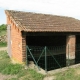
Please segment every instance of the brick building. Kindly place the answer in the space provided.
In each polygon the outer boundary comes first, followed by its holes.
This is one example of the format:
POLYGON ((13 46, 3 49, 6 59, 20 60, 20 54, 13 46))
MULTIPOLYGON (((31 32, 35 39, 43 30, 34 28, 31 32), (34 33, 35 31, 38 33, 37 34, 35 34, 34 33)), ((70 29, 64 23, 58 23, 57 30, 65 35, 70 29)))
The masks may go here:
MULTIPOLYGON (((6 13, 7 21, 8 27, 7 25, 8 37, 8 53, 11 58, 21 63, 22 63, 26 62, 27 58, 26 53, 27 55, 27 51, 26 47, 27 45, 34 46, 61 46, 65 45, 65 47, 64 47, 66 51, 65 50, 66 60, 69 56, 69 60, 70 59, 74 61, 69 63, 75 63, 75 57, 78 57, 74 54, 76 54, 76 49, 77 51, 76 45, 80 43, 80 21, 76 19, 70 17, 60 16, 44 14, 34 13, 28 12, 16 11, 10 10, 6 10, 5 13, 6 13), (69 48, 68 46, 69 44, 69 48)), ((56 53, 57 55, 59 54, 57 53, 56 53)))

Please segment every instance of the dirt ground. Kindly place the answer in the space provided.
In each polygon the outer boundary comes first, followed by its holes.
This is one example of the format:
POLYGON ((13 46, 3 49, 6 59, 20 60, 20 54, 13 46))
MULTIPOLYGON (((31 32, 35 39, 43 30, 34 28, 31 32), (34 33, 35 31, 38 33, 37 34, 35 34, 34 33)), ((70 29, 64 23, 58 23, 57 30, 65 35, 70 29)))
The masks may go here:
POLYGON ((7 47, 0 47, 0 51, 5 50, 7 50, 7 47))
POLYGON ((8 80, 12 78, 15 78, 17 76, 8 75, 4 75, 0 73, 0 80, 8 80))
POLYGON ((47 77, 46 77, 42 80, 53 80, 57 79, 53 76, 49 76, 47 77))

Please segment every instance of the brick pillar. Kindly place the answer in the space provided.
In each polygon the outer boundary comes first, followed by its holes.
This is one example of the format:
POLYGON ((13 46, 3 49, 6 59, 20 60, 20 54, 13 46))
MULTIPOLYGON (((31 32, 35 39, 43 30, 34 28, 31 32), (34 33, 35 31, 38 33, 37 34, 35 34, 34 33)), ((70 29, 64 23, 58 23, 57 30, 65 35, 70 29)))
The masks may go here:
POLYGON ((75 64, 75 50, 76 40, 76 36, 74 35, 69 35, 68 37, 67 35, 66 42, 66 65, 70 65, 75 64), (69 58, 69 59, 68 60, 68 58, 69 58))
POLYGON ((22 62, 24 62, 25 64, 26 60, 26 50, 27 52, 26 47, 26 34, 23 33, 22 36, 22 62))

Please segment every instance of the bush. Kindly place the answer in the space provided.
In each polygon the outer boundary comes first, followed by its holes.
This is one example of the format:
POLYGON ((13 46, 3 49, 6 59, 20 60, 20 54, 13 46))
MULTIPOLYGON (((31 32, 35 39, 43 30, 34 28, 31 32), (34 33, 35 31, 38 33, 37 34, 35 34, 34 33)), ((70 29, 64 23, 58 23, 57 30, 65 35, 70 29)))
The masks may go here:
POLYGON ((5 24, 1 24, 3 25, 0 25, 0 36, 6 35, 7 29, 6 25, 5 24))
POLYGON ((1 24, 3 25, 0 25, 0 30, 6 30, 7 28, 5 24, 1 24))

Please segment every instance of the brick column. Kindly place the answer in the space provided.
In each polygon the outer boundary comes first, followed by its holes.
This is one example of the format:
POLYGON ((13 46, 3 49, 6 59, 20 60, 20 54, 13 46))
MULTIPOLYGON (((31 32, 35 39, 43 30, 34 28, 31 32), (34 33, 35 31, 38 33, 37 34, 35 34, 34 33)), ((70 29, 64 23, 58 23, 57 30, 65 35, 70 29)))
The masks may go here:
POLYGON ((25 64, 26 60, 26 50, 27 52, 26 47, 26 34, 24 32, 22 35, 22 62, 24 62, 25 64))
POLYGON ((70 65, 75 64, 75 50, 76 40, 76 36, 74 35, 69 35, 68 37, 67 35, 66 42, 66 65, 70 65), (69 58, 69 59, 68 60, 68 58, 69 58))

